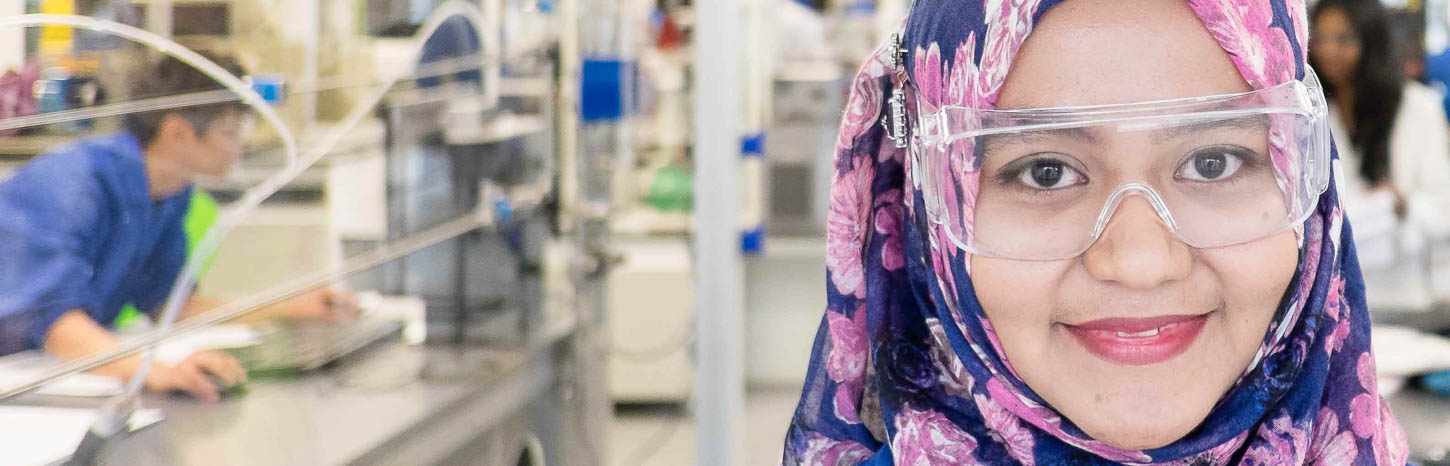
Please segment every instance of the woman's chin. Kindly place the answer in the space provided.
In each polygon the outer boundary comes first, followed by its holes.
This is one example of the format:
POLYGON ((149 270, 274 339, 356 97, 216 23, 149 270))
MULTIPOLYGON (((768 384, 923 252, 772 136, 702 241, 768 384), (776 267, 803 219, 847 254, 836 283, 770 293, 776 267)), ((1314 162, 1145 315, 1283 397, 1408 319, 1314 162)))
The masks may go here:
POLYGON ((1146 450, 1166 446, 1186 436, 1207 417, 1233 376, 1225 371, 1206 371, 1208 351, 1199 345, 1168 361, 1150 365, 1125 365, 1105 360, 1082 347, 1072 352, 1060 352, 1072 365, 1056 368, 1062 376, 1050 381, 1055 390, 1044 385, 1038 392, 1064 416, 1094 439, 1115 447, 1134 450, 1146 450))
POLYGON ((1166 446, 1186 436, 1199 422, 1175 422, 1158 422, 1145 423, 1141 422, 1112 422, 1089 425, 1077 424, 1081 429, 1094 439, 1117 448, 1132 450, 1150 450, 1166 446))

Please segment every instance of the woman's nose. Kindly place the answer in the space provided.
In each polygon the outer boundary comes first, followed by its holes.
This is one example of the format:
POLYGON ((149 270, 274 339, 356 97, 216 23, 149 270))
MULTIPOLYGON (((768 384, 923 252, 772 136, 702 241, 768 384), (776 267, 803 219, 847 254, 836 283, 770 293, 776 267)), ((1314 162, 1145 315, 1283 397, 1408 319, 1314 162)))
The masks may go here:
POLYGON ((1185 278, 1190 271, 1192 260, 1192 252, 1188 246, 1172 234, 1158 216, 1149 201, 1140 196, 1128 196, 1117 207, 1100 237, 1083 255, 1084 264, 1090 275, 1099 280, 1116 283, 1127 287, 1145 289, 1152 288, 1164 283, 1185 278))

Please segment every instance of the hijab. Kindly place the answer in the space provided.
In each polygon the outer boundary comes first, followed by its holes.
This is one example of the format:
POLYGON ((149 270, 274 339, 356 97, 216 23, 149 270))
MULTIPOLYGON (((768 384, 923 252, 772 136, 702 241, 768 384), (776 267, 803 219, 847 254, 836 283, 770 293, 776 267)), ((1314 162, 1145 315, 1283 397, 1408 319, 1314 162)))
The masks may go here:
MULTIPOLYGON (((894 89, 906 89, 896 69, 893 44, 883 44, 854 77, 835 149, 834 176, 827 226, 827 308, 818 332, 800 401, 786 436, 784 464, 1196 464, 1406 464, 1406 439, 1377 390, 1363 285, 1349 227, 1340 208, 1334 184, 1319 197, 1316 208, 1299 230, 1299 259, 1293 278, 1252 363, 1196 429, 1168 446, 1146 450, 1121 449, 1093 439, 1063 417, 1012 372, 973 290, 968 255, 932 231, 906 149, 896 147, 881 123, 894 89)), ((1035 25, 1060 0, 917 0, 902 29, 905 74, 926 104, 992 108, 1015 54, 1035 25)), ((1261 89, 1305 76, 1305 6, 1302 0, 1189 0, 1191 8, 1252 88, 1261 89)), ((976 174, 969 171, 954 190, 969 213, 976 201, 976 174)))

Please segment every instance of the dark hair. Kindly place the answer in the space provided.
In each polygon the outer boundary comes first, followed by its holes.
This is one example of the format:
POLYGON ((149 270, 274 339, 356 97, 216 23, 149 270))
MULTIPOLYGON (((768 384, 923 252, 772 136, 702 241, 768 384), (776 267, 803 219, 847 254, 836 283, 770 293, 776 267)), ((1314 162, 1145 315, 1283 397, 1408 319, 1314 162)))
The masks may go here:
POLYGON ((1398 60, 1403 63, 1414 61, 1420 62, 1422 66, 1419 76, 1406 74, 1405 79, 1417 81, 1423 84, 1429 84, 1423 72, 1423 63, 1426 57, 1425 38, 1425 29, 1426 17, 1423 10, 1405 10, 1391 13, 1391 25, 1398 48, 1398 60))
MULTIPOLYGON (((165 56, 151 66, 142 67, 131 80, 128 98, 132 100, 176 96, 194 93, 227 89, 221 83, 190 65, 170 56, 165 56)), ((247 107, 238 101, 225 102, 127 114, 123 119, 123 127, 138 139, 143 147, 148 145, 155 139, 160 125, 166 115, 175 114, 184 118, 199 132, 205 131, 212 121, 229 110, 245 112, 247 107)), ((230 73, 240 76, 246 73, 235 60, 228 57, 205 53, 200 54, 230 73)))
POLYGON ((1337 89, 1334 84, 1327 81, 1322 82, 1326 94, 1332 100, 1338 92, 1350 92, 1353 96, 1353 107, 1346 117, 1354 124, 1349 136, 1361 157, 1360 176, 1373 185, 1389 178, 1391 160, 1389 152, 1390 137, 1401 100, 1404 80, 1402 63, 1391 34, 1388 14, 1377 0, 1323 0, 1315 5, 1310 15, 1311 24, 1327 11, 1337 8, 1344 12, 1357 35, 1361 48, 1360 59, 1353 73, 1352 89, 1337 89))

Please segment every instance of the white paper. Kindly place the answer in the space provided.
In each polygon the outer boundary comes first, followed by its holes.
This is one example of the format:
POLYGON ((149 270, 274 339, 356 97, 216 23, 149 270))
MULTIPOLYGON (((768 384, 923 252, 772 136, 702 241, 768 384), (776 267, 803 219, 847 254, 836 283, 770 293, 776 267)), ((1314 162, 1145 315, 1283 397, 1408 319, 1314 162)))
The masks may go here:
MULTIPOLYGON (((0 452, 4 452, 5 464, 28 465, 41 465, 54 463, 66 459, 74 450, 90 427, 96 416, 96 410, 38 407, 0 406, 0 452)), ((163 419, 162 411, 155 409, 138 410, 130 419, 129 426, 132 431, 151 425, 163 419)))
POLYGON ((364 315, 398 320, 404 322, 403 339, 406 344, 415 345, 423 343, 426 337, 426 304, 424 300, 418 297, 410 296, 386 296, 373 291, 364 291, 357 294, 358 305, 364 315))
MULTIPOLYGON (((81 373, 67 376, 45 385, 34 393, 45 395, 85 397, 107 397, 121 394, 123 381, 116 378, 91 374, 81 373)), ((0 357, 0 380, 11 381, 17 383, 36 379, 49 370, 59 366, 59 362, 37 350, 33 350, 0 357)))

